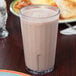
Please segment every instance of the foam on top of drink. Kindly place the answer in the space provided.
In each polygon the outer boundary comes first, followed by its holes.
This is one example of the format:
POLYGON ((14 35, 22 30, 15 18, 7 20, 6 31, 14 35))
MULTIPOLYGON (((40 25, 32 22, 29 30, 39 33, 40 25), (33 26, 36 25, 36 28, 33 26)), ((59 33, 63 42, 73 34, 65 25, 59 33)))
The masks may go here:
POLYGON ((46 8, 32 8, 34 9, 26 10, 24 13, 24 14, 30 17, 39 18, 45 18, 43 17, 47 18, 45 17, 50 17, 54 15, 55 15, 56 12, 53 10, 46 8))
POLYGON ((33 9, 28 9, 22 12, 23 16, 27 17, 28 19, 32 19, 32 22, 34 18, 35 20, 36 21, 40 21, 41 23, 41 21, 54 20, 58 18, 56 17, 52 17, 58 13, 54 10, 47 8, 31 8, 33 9))

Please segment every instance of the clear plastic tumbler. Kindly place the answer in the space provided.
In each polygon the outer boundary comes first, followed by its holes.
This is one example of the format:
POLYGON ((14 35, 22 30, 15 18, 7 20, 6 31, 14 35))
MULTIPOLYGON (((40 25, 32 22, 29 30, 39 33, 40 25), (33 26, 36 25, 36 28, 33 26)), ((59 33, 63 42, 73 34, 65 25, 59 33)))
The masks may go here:
POLYGON ((0 0, 0 38, 6 38, 8 36, 8 32, 6 28, 6 23, 8 15, 7 12, 6 4, 5 0, 0 0))
POLYGON ((57 38, 58 24, 59 16, 60 12, 58 8, 52 6, 44 5, 32 5, 25 7, 20 10, 20 18, 21 24, 22 36, 23 40, 24 52, 26 67, 27 67, 26 69, 30 72, 34 74, 43 74, 53 71, 55 62, 56 46, 57 38))

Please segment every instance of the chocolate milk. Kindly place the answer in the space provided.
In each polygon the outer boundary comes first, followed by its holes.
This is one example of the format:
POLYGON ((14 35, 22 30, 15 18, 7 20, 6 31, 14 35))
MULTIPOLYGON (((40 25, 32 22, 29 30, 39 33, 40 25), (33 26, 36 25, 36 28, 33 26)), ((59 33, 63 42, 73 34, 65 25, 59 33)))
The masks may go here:
POLYGON ((22 35, 23 39, 24 51, 25 60, 26 66, 30 69, 34 71, 44 71, 54 67, 55 60, 56 46, 57 39, 58 23, 58 17, 54 16, 56 17, 52 17, 56 12, 53 10, 45 8, 36 8, 34 9, 30 9, 23 12, 24 15, 27 15, 27 17, 22 16, 21 19, 21 23, 22 35))

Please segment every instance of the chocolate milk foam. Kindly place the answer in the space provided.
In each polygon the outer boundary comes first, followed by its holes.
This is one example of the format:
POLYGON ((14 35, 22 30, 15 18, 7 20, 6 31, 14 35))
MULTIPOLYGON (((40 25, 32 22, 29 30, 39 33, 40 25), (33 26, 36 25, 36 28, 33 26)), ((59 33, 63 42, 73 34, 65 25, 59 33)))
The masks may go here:
POLYGON ((26 15, 28 16, 24 18, 25 17, 21 17, 21 26, 22 32, 23 42, 24 48, 25 62, 27 67, 32 70, 36 71, 40 71, 47 70, 54 67, 55 60, 56 46, 57 37, 58 25, 57 26, 58 22, 58 18, 57 20, 58 17, 50 17, 56 13, 55 11, 50 9, 44 8, 37 8, 39 9, 35 8, 37 9, 32 9, 25 11, 24 12, 25 16, 26 15))

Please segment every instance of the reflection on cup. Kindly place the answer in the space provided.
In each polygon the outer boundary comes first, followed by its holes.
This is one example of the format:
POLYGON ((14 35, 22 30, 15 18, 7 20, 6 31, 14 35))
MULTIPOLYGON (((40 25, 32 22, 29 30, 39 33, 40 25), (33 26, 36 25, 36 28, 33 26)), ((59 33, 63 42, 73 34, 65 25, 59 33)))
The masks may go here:
POLYGON ((59 13, 59 9, 55 7, 51 6, 43 5, 33 5, 25 7, 20 10, 20 16, 21 26, 22 34, 24 49, 25 62, 27 67, 27 70, 31 72, 31 73, 38 74, 44 74, 50 72, 54 69, 55 59, 56 47, 57 37, 58 25, 59 13))

